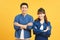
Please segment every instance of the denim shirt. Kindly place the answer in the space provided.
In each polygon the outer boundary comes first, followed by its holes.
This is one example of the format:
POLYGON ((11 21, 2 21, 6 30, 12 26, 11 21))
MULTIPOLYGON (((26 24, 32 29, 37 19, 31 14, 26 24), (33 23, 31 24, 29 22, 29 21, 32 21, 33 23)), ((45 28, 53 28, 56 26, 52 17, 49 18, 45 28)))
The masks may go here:
POLYGON ((38 21, 34 21, 33 26, 33 32, 36 36, 35 35, 35 40, 48 40, 49 35, 50 37, 51 32, 51 26, 50 22, 46 22, 48 23, 44 22, 43 25, 43 30, 40 30, 41 24, 39 20, 38 21), (48 26, 50 29, 50 30, 46 31, 48 32, 43 32, 44 29, 45 31, 48 26))
MULTIPOLYGON (((30 22, 34 23, 33 22, 33 17, 28 14, 24 17, 22 14, 20 14, 16 16, 14 20, 14 22, 18 22, 20 24, 25 25, 30 22)), ((31 32, 32 26, 28 26, 27 29, 24 29, 24 38, 30 38, 31 36, 31 32)), ((21 30, 19 26, 14 25, 15 32, 15 36, 16 38, 20 38, 20 36, 21 30)))

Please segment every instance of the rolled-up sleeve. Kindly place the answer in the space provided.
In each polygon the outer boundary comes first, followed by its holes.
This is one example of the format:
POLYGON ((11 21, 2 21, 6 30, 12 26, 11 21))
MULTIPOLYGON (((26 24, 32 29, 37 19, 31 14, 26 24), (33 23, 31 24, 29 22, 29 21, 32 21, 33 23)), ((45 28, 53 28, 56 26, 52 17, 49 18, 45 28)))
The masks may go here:
MULTIPOLYGON (((14 24, 15 22, 19 23, 19 17, 17 15, 14 20, 14 24)), ((14 29, 17 30, 21 29, 20 28, 19 26, 14 25, 14 29)))
MULTIPOLYGON (((29 20, 30 23, 31 21, 33 25, 33 17, 30 17, 29 20)), ((27 29, 27 30, 31 30, 33 26, 32 24, 32 26, 28 26, 27 29)))

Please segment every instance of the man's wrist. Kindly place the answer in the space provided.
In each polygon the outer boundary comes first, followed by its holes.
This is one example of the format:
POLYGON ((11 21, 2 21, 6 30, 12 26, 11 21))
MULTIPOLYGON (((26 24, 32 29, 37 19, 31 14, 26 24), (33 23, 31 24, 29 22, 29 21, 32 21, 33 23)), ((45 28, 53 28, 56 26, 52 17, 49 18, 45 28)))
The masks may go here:
POLYGON ((26 29, 28 25, 25 25, 24 29, 26 29))
POLYGON ((23 25, 22 28, 25 29, 27 28, 27 25, 23 25))

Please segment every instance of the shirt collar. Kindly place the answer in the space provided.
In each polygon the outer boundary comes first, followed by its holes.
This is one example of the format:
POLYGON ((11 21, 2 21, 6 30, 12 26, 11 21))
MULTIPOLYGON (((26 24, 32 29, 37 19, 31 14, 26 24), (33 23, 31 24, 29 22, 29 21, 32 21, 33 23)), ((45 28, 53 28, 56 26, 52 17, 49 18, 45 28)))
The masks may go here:
POLYGON ((22 16, 25 17, 29 14, 26 14, 25 16, 21 13, 22 16))

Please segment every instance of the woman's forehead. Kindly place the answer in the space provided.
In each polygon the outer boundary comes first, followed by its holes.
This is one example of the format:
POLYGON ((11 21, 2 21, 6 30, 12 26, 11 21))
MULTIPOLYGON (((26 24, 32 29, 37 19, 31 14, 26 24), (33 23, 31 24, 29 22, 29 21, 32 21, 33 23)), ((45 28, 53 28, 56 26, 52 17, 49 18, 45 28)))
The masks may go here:
POLYGON ((40 12, 37 13, 40 14, 44 14, 46 13, 40 12))

